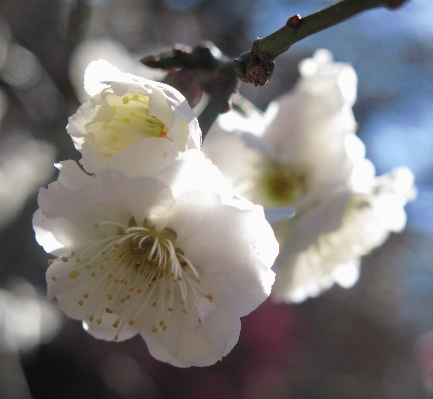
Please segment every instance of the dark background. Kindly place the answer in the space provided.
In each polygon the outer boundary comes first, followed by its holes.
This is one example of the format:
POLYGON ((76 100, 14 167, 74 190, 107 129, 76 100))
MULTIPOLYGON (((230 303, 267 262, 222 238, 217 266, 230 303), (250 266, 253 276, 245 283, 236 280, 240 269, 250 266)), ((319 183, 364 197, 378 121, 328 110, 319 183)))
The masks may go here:
POLYGON ((263 109, 274 98, 292 87, 297 77, 297 63, 320 47, 332 50, 336 60, 352 64, 359 77, 358 99, 354 109, 361 137, 367 145, 367 155, 375 164, 379 175, 404 164, 416 174, 419 198, 408 206, 408 227, 402 234, 394 235, 380 248, 364 258, 360 281, 349 291, 336 286, 322 296, 299 305, 275 305, 269 301, 243 320, 240 342, 222 362, 206 368, 178 369, 150 358, 144 341, 137 337, 122 343, 109 343, 92 338, 82 330, 80 322, 67 319, 45 299, 45 273, 48 256, 34 240, 31 218, 36 208, 36 189, 55 178, 54 161, 79 158, 65 129, 67 117, 74 113, 79 104, 68 66, 84 63, 83 58, 104 57, 120 67, 140 70, 133 61, 178 42, 194 45, 203 40, 212 40, 224 53, 233 58, 250 49, 253 40, 279 29, 292 14, 306 15, 328 5, 331 1, 259 0, 169 0, 161 1, 127 0, 96 1, 52 0, 0 0, 0 187, 0 399, 174 398, 323 399, 421 399, 433 397, 433 247, 433 161, 433 3, 429 0, 414 0, 396 12, 383 9, 371 11, 296 44, 278 59, 274 79, 264 88, 242 85, 241 94, 263 109))

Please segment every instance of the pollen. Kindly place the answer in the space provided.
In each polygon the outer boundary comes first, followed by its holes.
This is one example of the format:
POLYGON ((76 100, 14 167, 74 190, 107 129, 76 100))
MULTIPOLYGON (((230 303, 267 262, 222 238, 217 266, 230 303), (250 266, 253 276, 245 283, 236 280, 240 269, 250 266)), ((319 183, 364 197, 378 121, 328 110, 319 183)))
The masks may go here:
POLYGON ((78 277, 79 275, 79 271, 77 270, 73 270, 75 271, 71 271, 69 275, 71 279, 74 279, 78 277))

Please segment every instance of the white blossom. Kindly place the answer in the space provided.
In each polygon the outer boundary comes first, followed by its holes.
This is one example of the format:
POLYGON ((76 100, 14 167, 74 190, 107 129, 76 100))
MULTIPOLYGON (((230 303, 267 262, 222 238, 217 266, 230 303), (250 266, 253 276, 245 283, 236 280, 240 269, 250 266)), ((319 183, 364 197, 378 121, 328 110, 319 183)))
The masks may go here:
POLYGON ((290 219, 286 217, 272 223, 277 238, 280 244, 280 253, 276 261, 277 279, 273 289, 274 298, 288 302, 298 302, 319 294, 336 282, 344 287, 351 287, 358 279, 360 258, 384 242, 390 232, 402 231, 405 223, 404 205, 414 197, 413 174, 403 167, 381 177, 375 177, 375 168, 365 157, 365 145, 355 136, 356 124, 352 110, 356 95, 357 78, 353 68, 346 64, 333 62, 329 52, 320 49, 312 58, 302 61, 300 65, 301 78, 294 90, 271 103, 262 118, 255 113, 252 118, 257 128, 250 132, 243 128, 241 119, 230 114, 223 116, 205 141, 203 150, 219 168, 236 191, 254 202, 270 208, 296 209, 296 216, 290 219))
POLYGON ((76 147, 82 154, 81 162, 87 172, 96 173, 107 164, 108 160, 116 153, 125 147, 150 137, 157 137, 172 140, 179 151, 195 148, 200 148, 201 132, 194 114, 182 94, 170 86, 127 73, 123 73, 105 61, 101 60, 92 62, 88 67, 85 74, 85 86, 87 91, 96 93, 89 101, 80 106, 75 114, 69 119, 68 132, 72 137, 76 147))
POLYGON ((278 270, 278 277, 273 289, 274 299, 287 302, 300 302, 309 297, 315 297, 336 283, 345 288, 349 288, 355 284, 359 277, 361 257, 367 254, 373 249, 383 244, 391 232, 402 232, 406 223, 406 214, 404 210, 406 203, 415 198, 414 179, 412 172, 403 166, 375 179, 368 192, 340 191, 329 197, 319 205, 287 222, 279 221, 273 225, 278 239, 284 244, 277 260, 278 270))
POLYGON ((40 190, 38 199, 40 208, 35 214, 33 222, 38 242, 58 258, 51 261, 47 271, 48 297, 58 297, 58 306, 71 317, 83 321, 88 332, 96 337, 108 340, 124 340, 138 333, 144 338, 152 355, 158 359, 180 367, 211 365, 225 356, 237 342, 240 329, 240 318, 255 309, 269 295, 275 274, 270 270, 279 249, 271 228, 264 218, 263 209, 242 198, 234 199, 222 190, 218 171, 197 149, 178 153, 172 141, 150 138, 123 149, 111 157, 108 166, 94 176, 86 175, 74 161, 61 162, 59 180, 40 190), (127 162, 134 158, 138 163, 127 162))

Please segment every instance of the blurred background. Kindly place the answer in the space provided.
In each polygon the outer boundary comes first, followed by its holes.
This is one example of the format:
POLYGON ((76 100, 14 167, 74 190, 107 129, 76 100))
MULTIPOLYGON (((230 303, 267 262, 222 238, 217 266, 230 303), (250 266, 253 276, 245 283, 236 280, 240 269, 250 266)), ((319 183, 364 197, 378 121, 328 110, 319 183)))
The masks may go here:
POLYGON ((139 337, 120 343, 97 341, 82 330, 80 322, 68 319, 45 299, 45 272, 49 256, 35 243, 31 222, 38 187, 55 179, 54 161, 79 158, 65 129, 67 119, 86 97, 82 89, 82 73, 92 59, 105 58, 123 70, 158 79, 158 74, 136 63, 142 57, 168 48, 175 42, 194 46, 203 40, 212 40, 225 54, 233 58, 250 49, 253 39, 269 34, 284 25, 288 17, 298 13, 304 16, 332 3, 324 0, 30 0, 0 0, 0 399, 93 399, 238 398, 261 399, 418 399, 433 398, 433 23, 433 3, 429 0, 413 0, 398 11, 375 9, 298 43, 278 59, 273 79, 264 89, 242 84, 241 93, 263 110, 271 100, 292 87, 298 77, 297 63, 321 47, 332 51, 336 60, 352 64, 359 77, 358 99, 354 110, 359 126, 358 133, 367 146, 367 157, 375 163, 379 175, 404 164, 415 173, 419 198, 407 206, 408 224, 404 233, 391 236, 387 243, 364 259, 360 281, 349 291, 336 286, 320 297, 298 305, 276 305, 268 301, 244 319, 239 343, 223 361, 207 368, 178 369, 154 360, 139 337))

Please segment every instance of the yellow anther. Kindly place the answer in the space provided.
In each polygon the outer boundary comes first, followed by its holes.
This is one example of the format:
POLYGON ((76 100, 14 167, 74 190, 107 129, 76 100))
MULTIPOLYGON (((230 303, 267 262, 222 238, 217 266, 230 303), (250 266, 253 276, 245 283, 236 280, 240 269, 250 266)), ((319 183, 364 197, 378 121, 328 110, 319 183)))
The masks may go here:
POLYGON ((60 259, 64 262, 68 262, 68 258, 65 256, 60 259))
POLYGON ((187 302, 185 300, 181 300, 181 304, 183 305, 187 302))
POLYGON ((110 273, 106 276, 110 279, 112 278, 112 274, 110 273))
POLYGON ((83 300, 80 299, 78 302, 78 303, 81 307, 84 303, 83 300))
POLYGON ((152 327, 152 332, 157 332, 158 330, 156 327, 152 327))
POLYGON ((122 100, 123 104, 125 104, 129 103, 129 100, 131 100, 127 97, 123 97, 122 100))
POLYGON ((162 320, 159 322, 160 326, 163 326, 164 325, 164 321, 162 320))
POLYGON ((209 294, 205 296, 207 299, 210 299, 208 300, 212 302, 213 300, 213 298, 211 294, 209 294))
POLYGON ((79 256, 77 259, 76 257, 76 261, 77 263, 81 262, 81 258, 79 256))
POLYGON ((201 283, 201 279, 199 278, 197 278, 196 281, 197 283, 201 283))
POLYGON ((108 308, 106 308, 105 311, 110 314, 113 313, 113 310, 112 310, 108 308))
POLYGON ((167 289, 167 293, 172 293, 174 292, 170 289, 167 289))
POLYGON ((135 101, 136 100, 139 98, 139 94, 133 94, 132 97, 135 101))
POLYGON ((173 311, 173 308, 169 307, 168 306, 168 310, 169 312, 173 311))
POLYGON ((137 289, 137 291, 139 294, 143 291, 141 289, 137 289))
POLYGON ((75 270, 73 271, 71 271, 70 274, 69 273, 71 279, 74 279, 78 277, 79 275, 79 271, 75 270))
POLYGON ((53 281, 57 281, 57 277, 53 276, 51 278, 53 281))
POLYGON ((89 321, 92 322, 93 322, 94 318, 95 317, 91 315, 89 318, 89 321))
POLYGON ((88 299, 89 295, 90 294, 86 293, 82 296, 86 299, 88 299))
POLYGON ((166 331, 167 327, 167 325, 164 325, 162 328, 163 331, 166 331))
POLYGON ((95 223, 94 226, 94 228, 99 228, 99 223, 95 223))
POLYGON ((91 275, 93 277, 97 274, 94 272, 92 272, 91 275))
POLYGON ((108 299, 111 300, 112 300, 113 296, 110 294, 108 294, 108 299))
POLYGON ((187 309, 183 308, 185 309, 182 309, 183 314, 184 313, 187 313, 187 309))
POLYGON ((53 259, 49 259, 47 262, 49 266, 50 265, 53 263, 53 259))
POLYGON ((118 338, 118 334, 117 333, 114 337, 115 338, 113 339, 117 341, 119 337, 118 338))
POLYGON ((90 269, 92 267, 90 265, 86 265, 85 268, 90 269))
POLYGON ((99 317, 96 321, 99 326, 102 322, 102 321, 99 317))
POLYGON ((130 326, 132 326, 136 323, 135 322, 134 320, 130 320, 129 323, 130 326))
POLYGON ((157 302, 153 302, 152 305, 154 307, 158 306, 157 305, 157 302))
POLYGON ((116 284, 119 283, 119 279, 117 278, 115 278, 114 281, 116 284))
POLYGON ((117 320, 111 325, 115 328, 117 328, 120 322, 121 321, 117 320))
POLYGON ((202 323, 202 322, 201 318, 198 318, 198 322, 201 323, 202 323))

